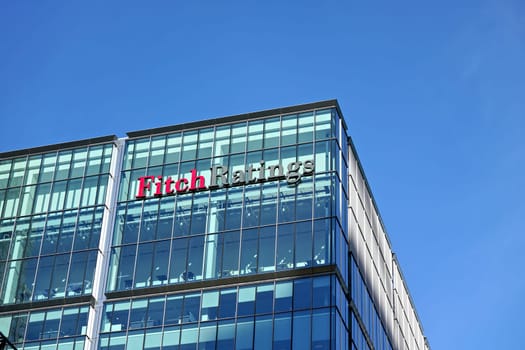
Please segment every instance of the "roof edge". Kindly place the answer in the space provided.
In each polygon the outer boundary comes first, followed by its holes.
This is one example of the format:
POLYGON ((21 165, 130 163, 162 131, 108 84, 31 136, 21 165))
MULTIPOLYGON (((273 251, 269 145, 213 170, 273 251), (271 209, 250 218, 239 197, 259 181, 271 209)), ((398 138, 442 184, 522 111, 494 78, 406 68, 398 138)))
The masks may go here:
MULTIPOLYGON (((212 125, 213 124, 220 124, 241 121, 249 119, 254 119, 276 115, 287 114, 312 109, 335 107, 340 115, 342 115, 338 101, 334 99, 315 102, 272 109, 246 113, 242 114, 208 119, 200 120, 195 122, 191 122, 169 126, 147 129, 137 131, 127 132, 127 136, 130 138, 135 138, 153 135, 203 127, 212 125)), ((346 124, 344 124, 345 128, 346 130, 346 124)))
POLYGON ((24 149, 11 151, 0 153, 0 159, 4 159, 9 158, 22 156, 31 154, 46 153, 44 152, 55 151, 61 149, 73 148, 90 145, 102 143, 109 142, 113 141, 117 139, 117 135, 108 135, 99 137, 86 139, 75 141, 60 143, 55 144, 24 149))

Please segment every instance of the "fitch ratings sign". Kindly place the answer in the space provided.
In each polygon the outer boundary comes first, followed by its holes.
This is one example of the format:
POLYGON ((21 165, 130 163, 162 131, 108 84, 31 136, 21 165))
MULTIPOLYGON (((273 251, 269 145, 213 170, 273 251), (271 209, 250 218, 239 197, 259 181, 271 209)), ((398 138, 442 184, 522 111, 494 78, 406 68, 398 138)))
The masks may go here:
POLYGON ((175 179, 171 176, 156 175, 142 176, 138 178, 138 190, 136 195, 136 199, 145 199, 149 197, 158 197, 170 195, 176 195, 200 191, 217 189, 223 187, 235 186, 272 181, 281 180, 285 179, 290 186, 297 185, 301 180, 302 176, 311 176, 314 172, 314 160, 296 161, 288 163, 285 167, 281 164, 267 165, 265 161, 261 160, 257 166, 251 165, 246 170, 237 170, 230 172, 225 166, 219 165, 215 165, 210 168, 211 172, 210 178, 206 180, 205 176, 198 174, 197 169, 192 169, 190 177, 183 177, 175 179))

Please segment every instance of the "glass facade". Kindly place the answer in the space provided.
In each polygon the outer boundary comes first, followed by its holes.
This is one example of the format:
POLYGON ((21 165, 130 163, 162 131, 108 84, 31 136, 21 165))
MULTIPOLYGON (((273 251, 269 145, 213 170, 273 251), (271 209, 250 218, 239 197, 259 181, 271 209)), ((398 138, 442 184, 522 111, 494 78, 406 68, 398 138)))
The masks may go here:
POLYGON ((210 289, 143 298, 127 299, 105 304, 101 331, 100 348, 115 349, 161 349, 219 349, 267 349, 271 348, 282 349, 329 349, 334 339, 336 324, 346 328, 346 321, 342 317, 348 304, 337 305, 335 301, 336 289, 341 288, 334 276, 320 276, 238 286, 228 286, 218 289, 210 289))
POLYGON ((112 144, 65 150, 4 160, 0 161, 0 210, 1 214, 0 227, 0 304, 16 304, 90 294, 96 260, 112 151, 112 144))
POLYGON ((6 325, 10 325, 7 333, 5 333, 12 342, 18 346, 25 349, 84 349, 88 317, 88 306, 82 306, 80 307, 69 307, 55 308, 43 310, 28 311, 2 316, 0 314, 0 324, 6 325))
POLYGON ((351 173, 354 157, 344 121, 335 100, 236 117, 127 134, 128 138, 105 142, 0 158, 0 293, 0 329, 15 345, 30 349, 393 349, 394 332, 390 330, 377 299, 360 272, 359 261, 353 258, 351 236, 353 183, 351 173))

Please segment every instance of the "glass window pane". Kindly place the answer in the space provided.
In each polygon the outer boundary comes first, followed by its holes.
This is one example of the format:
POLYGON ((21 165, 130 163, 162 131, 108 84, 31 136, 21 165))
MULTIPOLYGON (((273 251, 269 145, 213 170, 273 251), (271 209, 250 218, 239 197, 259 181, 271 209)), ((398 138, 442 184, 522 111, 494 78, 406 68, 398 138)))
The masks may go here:
POLYGON ((282 118, 281 135, 281 146, 291 145, 297 143, 297 118, 296 114, 291 116, 286 116, 282 118))
POLYGON ((291 313, 286 313, 284 314, 279 314, 275 316, 274 323, 273 346, 274 349, 291 349, 291 313))
POLYGON ((8 184, 10 171, 11 171, 11 160, 4 160, 0 161, 0 188, 6 188, 8 184))
POLYGON ((152 274, 152 284, 155 285, 166 284, 168 281, 168 272, 169 250, 170 245, 169 241, 165 241, 155 242, 155 248, 152 274))
POLYGON ((246 123, 240 123, 232 126, 231 133, 231 146, 230 144, 231 149, 230 152, 233 153, 245 152, 246 136, 247 132, 246 127, 246 123))
POLYGON ((268 285, 260 285, 257 287, 256 302, 256 313, 258 314, 271 313, 273 309, 274 291, 274 287, 273 283, 268 285))
POLYGON ((124 229, 122 240, 122 243, 129 243, 136 242, 138 237, 140 218, 141 207, 142 203, 140 202, 133 202, 128 204, 127 210, 127 214, 124 229))
POLYGON ((261 217, 260 222, 261 225, 275 224, 276 220, 277 204, 277 192, 275 188, 275 183, 265 183, 262 187, 262 199, 260 213, 261 217))
MULTIPOLYGON (((21 198, 22 196, 22 202, 20 205, 20 211, 19 215, 27 215, 31 214, 31 210, 33 207, 33 202, 35 198, 36 186, 23 186, 22 189, 21 198)), ((0 204, 0 214, 2 211, 2 207, 0 204)), ((0 195, 0 201, 2 201, 2 195, 0 195)))
POLYGON ((313 280, 313 308, 328 306, 332 305, 331 304, 330 300, 331 295, 330 290, 330 276, 321 276, 323 277, 318 277, 313 280))
POLYGON ((187 266, 186 262, 188 245, 188 240, 185 238, 179 238, 172 241, 171 255, 170 264, 170 283, 175 283, 184 281, 183 277, 187 266))
POLYGON ((312 251, 313 247, 312 240, 312 224, 310 220, 305 222, 300 222, 296 224, 295 249, 295 266, 299 268, 312 266, 312 251))
POLYGON ((176 198, 175 220, 174 231, 174 236, 177 237, 189 235, 190 231, 191 217, 191 211, 192 197, 188 195, 181 195, 176 198))
POLYGON ((261 197, 261 186, 258 184, 254 185, 249 185, 245 187, 244 198, 245 207, 243 211, 243 227, 247 227, 256 226, 259 224, 260 211, 261 197))
POLYGON ((123 170, 127 170, 131 168, 132 167, 133 155, 135 147, 135 141, 131 140, 126 141, 126 148, 124 156, 123 166, 123 170))
POLYGON ((117 277, 117 281, 120 289, 131 289, 133 285, 133 277, 134 267, 136 252, 136 246, 134 245, 122 247, 120 251, 119 272, 117 277))
POLYGON ((99 180, 98 176, 92 176, 84 179, 84 181, 82 193, 81 206, 89 206, 94 205, 96 204, 98 185, 98 180, 99 180))
POLYGON ((144 340, 144 331, 142 330, 139 330, 135 331, 129 331, 128 336, 126 350, 143 350, 144 348, 143 344, 144 340))
POLYGON ((31 312, 29 320, 25 340, 27 341, 40 339, 42 336, 42 331, 44 324, 45 312, 31 312))
POLYGON ((260 121, 249 121, 248 128, 248 136, 247 149, 248 151, 252 150, 261 149, 263 142, 263 128, 264 126, 263 121, 259 120, 260 121))
POLYGON ((49 209, 51 211, 59 210, 64 208, 64 203, 66 195, 66 191, 67 181, 59 181, 61 182, 56 182, 54 183, 51 195, 51 201, 49 209))
POLYGON ((182 327, 180 342, 180 346, 179 350, 192 350, 196 349, 198 338, 198 328, 194 325, 187 325, 182 327))
POLYGON ((215 345, 217 330, 217 326, 215 322, 206 322, 200 324, 199 331, 199 349, 208 350, 215 350, 215 345))
POLYGON ((210 292, 204 292, 202 298, 201 321, 213 320, 217 318, 217 311, 219 303, 219 291, 212 291, 210 292))
POLYGON ((148 153, 150 141, 148 137, 144 139, 136 140, 135 142, 133 160, 133 168, 136 168, 145 167, 147 163, 148 153))
POLYGON ((202 159, 204 158, 208 158, 212 156, 212 152, 213 140, 214 131, 211 127, 207 129, 203 129, 199 131, 198 155, 198 158, 202 159))
POLYGON ((193 196, 192 210, 191 217, 191 235, 201 234, 205 233, 206 229, 206 225, 208 208, 208 200, 209 192, 204 192, 200 193, 195 193, 193 196))
POLYGON ((79 206, 80 204, 81 195, 82 179, 78 178, 80 179, 75 179, 68 181, 66 197, 65 202, 65 208, 74 208, 79 206))
POLYGON ((314 252, 313 263, 315 265, 321 265, 325 264, 330 263, 330 247, 329 243, 331 228, 330 224, 330 220, 327 219, 323 220, 318 220, 314 221, 314 239, 313 254, 314 252))
POLYGON ((312 214, 313 196, 313 180, 311 177, 307 178, 303 177, 300 184, 296 189, 297 193, 296 198, 296 220, 308 220, 312 218, 312 214))
POLYGON ((180 336, 180 326, 175 326, 171 327, 168 327, 164 329, 163 341, 163 349, 179 349, 178 344, 179 346, 180 336))
POLYGON ((165 325, 176 324, 181 324, 181 319, 183 304, 183 296, 168 296, 166 303, 165 313, 164 320, 165 325))
POLYGON ((298 124, 298 143, 305 142, 309 142, 313 141, 314 123, 314 119, 313 112, 306 112, 308 113, 303 113, 299 115, 298 124))
MULTIPOLYGON (((5 197, 5 207, 3 216, 4 218, 8 217, 12 217, 17 215, 20 197, 20 186, 9 190, 7 190, 5 197)), ((42 206, 47 206, 42 210, 46 210, 49 199, 49 193, 44 193, 36 199, 42 201, 42 206), (45 199, 45 201, 41 200, 45 199)))
POLYGON ((106 192, 108 184, 109 176, 108 174, 99 177, 98 193, 97 196, 96 203, 97 205, 101 205, 105 204, 106 196, 106 192))
POLYGON ((45 215, 39 215, 32 218, 31 226, 29 234, 30 239, 27 246, 26 245, 26 250, 24 254, 25 257, 32 256, 36 256, 40 253, 41 242, 44 235, 46 219, 45 215))
POLYGON ((55 181, 60 180, 66 179, 68 176, 70 169, 70 163, 72 159, 72 152, 70 151, 61 151, 63 152, 59 152, 59 154, 56 167, 55 181))
POLYGON ((71 165, 71 169, 69 175, 69 177, 79 177, 84 175, 84 170, 86 166, 87 151, 88 150, 84 148, 82 149, 78 149, 73 151, 73 160, 71 165))
POLYGON ((43 160, 41 167, 39 182, 48 182, 52 180, 53 178, 55 166, 56 156, 55 154, 45 154, 43 160))
POLYGON ((315 121, 316 119, 315 131, 316 135, 315 139, 317 140, 329 138, 331 137, 331 110, 320 110, 322 111, 316 111, 315 121))
POLYGON ((203 259, 204 241, 204 237, 202 234, 201 236, 193 237, 191 238, 189 243, 188 258, 188 263, 187 267, 186 272, 183 276, 184 281, 201 280, 203 277, 203 259))
POLYGON ((214 156, 217 157, 228 154, 229 153, 230 139, 230 126, 222 126, 216 128, 215 143, 214 156))
POLYGON ((60 336, 70 336, 77 335, 76 333, 79 310, 78 308, 69 308, 64 310, 60 330, 60 336))
POLYGON ((224 289, 220 291, 219 310, 219 317, 222 318, 234 317, 236 312, 237 296, 237 289, 224 289))
POLYGON ((280 119, 278 117, 276 118, 266 119, 265 122, 264 143, 264 147, 267 148, 275 147, 279 146, 280 123, 280 119))
POLYGON ((167 138, 167 142, 165 159, 165 163, 168 164, 172 163, 179 162, 180 158, 181 144, 181 137, 180 133, 176 133, 176 134, 169 135, 167 138))
POLYGON ((90 147, 88 156, 88 160, 86 172, 86 175, 94 175, 99 173, 101 168, 103 152, 103 146, 93 146, 95 147, 90 147))
POLYGON ((312 334, 312 349, 330 349, 330 314, 329 309, 315 309, 313 313, 312 324, 315 325, 315 330, 312 334))
POLYGON ((56 248, 59 236, 60 230, 60 226, 62 217, 61 213, 57 213, 53 214, 50 214, 47 219, 44 238, 42 246, 41 254, 47 254, 56 252, 56 248))
MULTIPOLYGON (((36 155, 38 156, 34 156, 30 157, 28 162, 27 169, 25 176, 24 184, 27 185, 31 184, 35 184, 38 182, 38 178, 40 169, 41 161, 41 155, 36 155)), ((0 188, 2 187, 1 185, 0 188)))
POLYGON ((272 342, 273 324, 271 315, 266 315, 264 316, 260 316, 256 317, 255 326, 254 349, 257 350, 264 350, 272 348, 272 342))
POLYGON ((295 224, 289 224, 285 225, 278 225, 277 250, 277 254, 276 258, 277 264, 277 269, 281 270, 293 268, 293 252, 294 248, 293 243, 295 224))
POLYGON ((311 348, 311 318, 310 311, 303 311, 294 313, 293 320, 293 338, 292 345, 294 350, 307 350, 311 348))
POLYGON ((234 348, 235 334, 235 324, 230 321, 222 321, 224 322, 219 322, 217 336, 217 350, 229 350, 234 348))
POLYGON ((225 229, 231 229, 229 230, 239 229, 242 216, 242 188, 238 187, 234 188, 229 188, 227 193, 226 208, 225 229))
POLYGON ((33 300, 47 300, 49 297, 54 295, 54 291, 50 289, 51 278, 54 261, 54 256, 48 256, 40 259, 38 267, 38 271, 36 276, 35 287, 35 291, 33 296, 33 300))
POLYGON ((293 286, 293 282, 278 282, 275 287, 275 297, 274 312, 289 311, 292 309, 293 286))
POLYGON ((71 258, 71 267, 69 273, 67 288, 67 296, 81 295, 86 292, 86 288, 90 288, 92 281, 91 279, 87 280, 85 275, 87 264, 88 266, 89 252, 79 252, 73 254, 71 258))
POLYGON ((153 199, 144 202, 143 212, 142 215, 140 227, 140 241, 148 241, 154 239, 157 227, 158 210, 159 206, 159 200, 153 199))
POLYGON ((152 263, 153 257, 153 243, 147 243, 143 244, 140 244, 138 248, 137 258, 137 263, 135 273, 134 286, 137 288, 141 288, 149 286, 151 283, 152 263))
POLYGON ((164 136, 156 136, 158 137, 153 137, 151 143, 151 147, 149 159, 149 165, 150 167, 160 165, 163 163, 164 158, 166 141, 166 137, 164 136))
POLYGON ((223 269, 222 276, 234 276, 239 274, 239 231, 230 232, 224 233, 224 246, 223 265, 223 269))
POLYGON ((199 318, 200 303, 201 297, 200 293, 194 293, 196 294, 185 295, 184 301, 183 314, 183 322, 198 322, 199 318))
POLYGON ((152 330, 151 330, 147 333, 146 334, 144 346, 144 349, 160 349, 161 342, 162 338, 162 334, 159 330, 153 333, 150 333, 154 331, 152 330))
POLYGON ((128 299, 127 301, 115 302, 112 317, 111 321, 112 325, 111 331, 119 331, 127 329, 128 320, 129 316, 130 301, 128 299))
POLYGON ((241 274, 249 274, 257 272, 257 256, 258 246, 257 248, 258 240, 258 231, 255 227, 255 229, 243 230, 242 235, 240 271, 241 274))
POLYGON ((129 329, 140 328, 144 328, 146 325, 147 301, 147 299, 140 299, 136 300, 133 300, 130 312, 129 321, 129 329))
POLYGON ((62 298, 65 296, 66 284, 67 276, 70 263, 70 254, 62 254, 56 256, 55 261, 51 283, 50 289, 53 291, 53 295, 50 295, 50 297, 55 298, 62 298))
POLYGON ((238 305, 237 316, 253 315, 255 310, 255 297, 256 287, 240 287, 238 294, 238 305))
POLYGON ((251 317, 249 318, 242 318, 238 319, 237 325, 236 338, 236 345, 235 350, 244 350, 253 349, 253 318, 251 317))
POLYGON ((275 226, 267 226, 260 229, 259 238, 258 268, 260 272, 266 272, 275 271, 275 226))
POLYGON ((312 278, 303 278, 305 279, 294 280, 294 310, 302 309, 306 309, 311 307, 312 299, 312 278))
POLYGON ((189 132, 184 132, 183 136, 182 149, 181 159, 182 161, 195 159, 197 154, 197 142, 198 136, 197 131, 187 131, 189 132))

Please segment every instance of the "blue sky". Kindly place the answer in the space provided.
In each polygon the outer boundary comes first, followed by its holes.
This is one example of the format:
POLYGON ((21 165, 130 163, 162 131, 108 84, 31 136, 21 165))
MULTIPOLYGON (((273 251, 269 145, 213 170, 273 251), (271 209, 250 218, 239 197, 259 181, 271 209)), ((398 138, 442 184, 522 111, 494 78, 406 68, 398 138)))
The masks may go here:
POLYGON ((293 1, 183 2, 174 0, 150 2, 138 1, 86 2, 0 1, 0 152, 111 134, 124 136, 126 132, 196 120, 336 98, 340 103, 424 327, 433 349, 519 349, 525 311, 525 281, 522 262, 525 232, 525 2, 519 0, 346 2, 340 1, 293 1))

